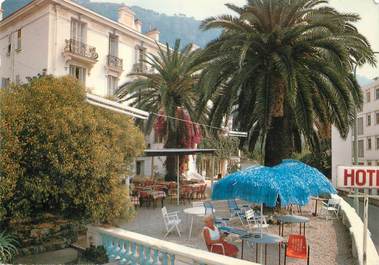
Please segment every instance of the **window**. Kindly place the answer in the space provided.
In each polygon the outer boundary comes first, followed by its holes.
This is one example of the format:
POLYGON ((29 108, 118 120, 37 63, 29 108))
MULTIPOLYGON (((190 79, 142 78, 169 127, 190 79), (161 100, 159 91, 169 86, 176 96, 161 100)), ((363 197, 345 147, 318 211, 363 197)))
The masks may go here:
POLYGON ((22 41, 21 42, 22 38, 22 30, 20 29, 18 29, 17 34, 17 45, 16 49, 17 51, 21 51, 22 45, 21 47, 22 41))
POLYGON ((70 70, 70 75, 81 81, 82 84, 85 85, 86 77, 86 70, 85 68, 74 65, 70 65, 69 72, 70 70))
POLYGON ((118 36, 113 34, 110 34, 109 37, 109 55, 113 56, 118 57, 118 36))
POLYGON ((364 157, 364 140, 358 140, 358 157, 364 157))
POLYGON ((372 162, 371 161, 367 161, 367 165, 370 166, 372 165, 372 162))
POLYGON ((366 123, 367 126, 371 126, 371 114, 369 114, 371 113, 367 114, 366 123))
POLYGON ((379 112, 376 112, 375 115, 375 120, 377 126, 379 123, 379 112))
POLYGON ((379 136, 377 136, 376 139, 376 149, 379 149, 379 136))
POLYGON ((136 175, 140 176, 144 176, 144 161, 136 161, 136 175))
POLYGON ((7 52, 7 56, 10 56, 12 49, 12 35, 11 33, 8 37, 8 41, 7 52))
POLYGON ((358 135, 362 135, 364 133, 363 126, 363 117, 359 117, 361 118, 358 118, 357 125, 358 131, 358 135))
POLYGON ((18 85, 21 83, 20 75, 17 74, 16 77, 15 83, 18 85))
POLYGON ((8 78, 2 78, 1 83, 1 88, 5 88, 9 86, 10 84, 10 79, 8 78))
POLYGON ((86 43, 86 24, 75 19, 72 19, 71 22, 71 39, 75 40, 79 42, 86 43))
POLYGON ((367 103, 371 101, 371 96, 370 91, 367 91, 366 94, 366 101, 367 103))
POLYGON ((378 100, 379 98, 379 88, 376 88, 375 91, 375 99, 378 100))
POLYGON ((367 150, 371 150, 372 148, 372 140, 369 136, 369 138, 367 138, 367 150))
POLYGON ((379 160, 377 161, 376 162, 376 166, 379 166, 379 160))
POLYGON ((118 78, 110 75, 108 77, 108 96, 112 96, 118 87, 118 78))

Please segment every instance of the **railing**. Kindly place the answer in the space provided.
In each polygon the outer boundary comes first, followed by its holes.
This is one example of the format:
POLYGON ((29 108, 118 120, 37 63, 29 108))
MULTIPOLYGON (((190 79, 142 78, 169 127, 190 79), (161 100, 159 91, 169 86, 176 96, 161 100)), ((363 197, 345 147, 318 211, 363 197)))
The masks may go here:
MULTIPOLYGON (((340 208, 341 206, 340 212, 341 210, 342 220, 343 224, 350 230, 350 234, 352 239, 352 246, 353 256, 358 259, 358 264, 363 264, 363 237, 364 227, 363 223, 361 219, 356 212, 354 208, 350 206, 347 202, 337 195, 332 195, 335 197, 341 199, 340 208)), ((371 238, 371 235, 369 235, 367 245, 367 265, 374 265, 379 264, 379 256, 377 252, 374 244, 371 238)))
POLYGON ((117 57, 112 55, 108 55, 107 58, 107 63, 109 67, 111 67, 121 70, 123 69, 123 60, 117 57))
POLYGON ((147 66, 145 64, 141 63, 135 63, 133 66, 132 72, 133 71, 135 73, 145 73, 149 72, 149 70, 147 66))
POLYGON ((98 53, 96 52, 96 48, 76 40, 72 39, 66 39, 65 41, 66 45, 64 49, 65 52, 69 52, 84 57, 95 60, 99 59, 98 58, 98 53))
POLYGON ((160 264, 164 265, 185 264, 214 265, 258 265, 248 261, 224 256, 197 249, 196 249, 150 237, 118 228, 107 228, 88 226, 87 237, 89 242, 96 246, 103 245, 111 262, 117 260, 119 264, 148 265, 156 265, 160 264))

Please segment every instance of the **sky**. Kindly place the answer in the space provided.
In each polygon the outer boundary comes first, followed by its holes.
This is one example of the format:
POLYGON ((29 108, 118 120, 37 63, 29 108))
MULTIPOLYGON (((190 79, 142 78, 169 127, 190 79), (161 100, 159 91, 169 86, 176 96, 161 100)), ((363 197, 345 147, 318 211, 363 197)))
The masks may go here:
MULTIPOLYGON (((223 5, 226 3, 231 3, 242 6, 246 3, 246 0, 90 0, 94 2, 111 2, 124 3, 127 5, 136 5, 162 13, 170 15, 177 14, 184 14, 187 16, 194 17, 197 19, 203 19, 210 16, 215 16, 229 12, 227 8, 223 5)), ((370 42, 374 51, 379 51, 379 5, 378 0, 329 0, 331 5, 341 12, 356 13, 360 15, 362 19, 357 25, 358 29, 370 42)), ((369 78, 373 78, 379 76, 379 68, 374 68, 368 65, 358 68, 358 74, 369 78)), ((377 56, 378 64, 379 66, 379 53, 377 56)))

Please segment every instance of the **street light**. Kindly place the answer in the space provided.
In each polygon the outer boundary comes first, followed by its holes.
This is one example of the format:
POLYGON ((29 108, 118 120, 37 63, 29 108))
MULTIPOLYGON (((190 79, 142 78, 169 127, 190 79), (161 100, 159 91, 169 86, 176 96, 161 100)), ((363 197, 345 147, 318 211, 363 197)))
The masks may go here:
MULTIPOLYGON (((353 128, 353 134, 354 138, 353 143, 354 147, 353 150, 354 164, 357 165, 358 165, 358 148, 357 129, 357 112, 355 109, 353 128)), ((358 196, 355 196, 354 199, 354 207, 358 215, 359 215, 359 200, 358 196)), ((356 80, 357 69, 359 61, 354 65, 354 79, 356 80)), ((354 194, 356 195, 358 194, 358 190, 356 187, 354 190, 354 194)), ((377 51, 372 52, 375 54, 379 54, 379 52, 377 51)))

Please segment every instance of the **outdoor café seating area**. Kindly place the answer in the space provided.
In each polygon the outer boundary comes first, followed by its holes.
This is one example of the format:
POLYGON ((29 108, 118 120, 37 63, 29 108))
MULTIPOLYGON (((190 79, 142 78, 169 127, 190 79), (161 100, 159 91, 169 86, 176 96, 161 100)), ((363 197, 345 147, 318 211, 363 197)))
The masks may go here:
MULTIPOLYGON (((289 243, 290 235, 303 236, 306 240, 306 246, 310 248, 309 254, 311 264, 335 265, 340 264, 354 264, 354 260, 351 254, 351 246, 349 233, 339 219, 335 218, 335 212, 328 212, 324 204, 318 202, 318 215, 314 216, 316 200, 311 200, 309 204, 303 207, 292 207, 277 209, 265 207, 263 216, 265 220, 261 223, 260 206, 239 200, 230 201, 226 200, 214 201, 208 200, 197 200, 191 203, 176 205, 175 202, 167 201, 165 207, 170 218, 176 218, 175 226, 168 233, 165 226, 161 207, 152 208, 144 207, 138 209, 136 218, 131 222, 119 222, 118 226, 127 230, 166 240, 186 246, 209 251, 203 239, 204 216, 212 215, 221 232, 227 234, 226 240, 238 247, 239 251, 237 258, 259 263, 262 256, 262 264, 284 264, 284 259, 289 264, 294 265, 307 264, 307 256, 303 259, 294 259, 285 255, 289 243), (253 211, 253 215, 248 218, 248 211, 253 211), (233 208, 235 204, 239 209, 233 208), (267 222, 267 226, 262 225, 267 222)), ((297 238, 292 236, 292 240, 297 238)))
MULTIPOLYGON (((160 203, 163 208, 166 200, 172 202, 177 199, 178 193, 177 182, 173 181, 166 181, 147 178, 143 178, 145 179, 133 180, 130 186, 130 191, 131 199, 133 203, 136 207, 156 207, 160 203)), ((189 203, 193 201, 206 199, 206 191, 207 185, 205 182, 185 181, 184 180, 180 182, 179 196, 181 203, 189 203)))

